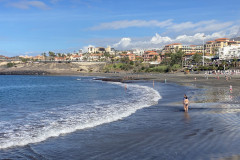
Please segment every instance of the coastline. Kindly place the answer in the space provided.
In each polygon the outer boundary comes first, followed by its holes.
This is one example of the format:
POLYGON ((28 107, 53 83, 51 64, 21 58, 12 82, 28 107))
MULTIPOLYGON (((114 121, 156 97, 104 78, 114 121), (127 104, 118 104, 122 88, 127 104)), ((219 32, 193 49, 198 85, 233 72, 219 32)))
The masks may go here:
POLYGON ((124 73, 115 73, 117 74, 111 73, 91 73, 79 74, 79 76, 90 76, 105 77, 108 79, 112 79, 114 82, 114 79, 123 82, 127 82, 133 80, 141 80, 156 81, 164 83, 166 79, 166 83, 175 83, 181 85, 190 86, 188 85, 193 85, 197 87, 207 87, 222 88, 229 89, 230 84, 231 85, 233 86, 233 90, 239 90, 240 88, 239 84, 240 80, 240 75, 232 75, 230 80, 226 80, 224 75, 219 75, 219 79, 215 74, 208 75, 208 79, 207 77, 206 79, 204 74, 185 74, 181 72, 182 73, 164 73, 166 74, 161 73, 157 73, 153 74, 149 73, 138 74, 124 73))
POLYGON ((236 90, 240 91, 240 86, 238 85, 240 80, 240 75, 236 75, 236 74, 231 76, 231 79, 227 80, 226 81, 225 75, 219 75, 211 74, 207 75, 208 79, 207 77, 206 79, 206 75, 202 73, 196 74, 195 73, 185 74, 183 72, 171 73, 131 73, 127 72, 111 73, 106 73, 98 71, 99 72, 81 72, 73 70, 67 69, 69 70, 63 69, 54 69, 44 70, 38 69, 32 70, 34 69, 23 69, 15 68, 11 69, 1 69, 0 71, 0 75, 37 75, 60 76, 82 76, 86 77, 87 76, 98 77, 101 79, 107 81, 114 81, 126 83, 132 80, 141 80, 156 81, 164 83, 166 82, 169 83, 175 83, 181 85, 193 85, 197 87, 216 87, 228 89, 231 84, 233 87, 233 91, 236 90), (101 77, 106 77, 104 78, 100 78, 101 77), (218 76, 219 78, 216 77, 218 76))
POLYGON ((217 75, 211 74, 205 75, 203 71, 198 74, 195 72, 191 72, 188 74, 184 74, 184 72, 168 73, 132 73, 123 71, 115 73, 106 73, 102 72, 104 67, 107 64, 103 62, 75 62, 73 63, 25 63, 27 64, 21 63, 17 64, 13 67, 8 68, 2 64, 0 67, 0 75, 37 75, 60 76, 85 76, 104 77, 108 78, 108 81, 129 82, 129 80, 142 80, 157 81, 165 83, 166 82, 176 83, 182 85, 193 85, 199 87, 207 86, 212 87, 217 87, 229 89, 229 86, 232 85, 233 87, 233 91, 237 89, 240 90, 238 84, 240 80, 240 74, 236 74, 231 76, 232 78, 227 81, 224 74, 217 75), (208 76, 208 78, 205 77, 208 76), (219 78, 216 77, 219 76, 219 78))

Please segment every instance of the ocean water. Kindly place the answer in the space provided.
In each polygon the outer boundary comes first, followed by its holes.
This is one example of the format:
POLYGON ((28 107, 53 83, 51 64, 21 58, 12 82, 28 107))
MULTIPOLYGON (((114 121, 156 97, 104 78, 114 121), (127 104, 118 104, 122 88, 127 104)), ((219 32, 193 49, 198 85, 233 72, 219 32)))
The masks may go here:
POLYGON ((119 83, 97 81, 94 77, 62 76, 0 76, 0 159, 105 159, 217 159, 234 157, 240 158, 240 112, 239 97, 237 93, 231 94, 222 89, 199 89, 194 86, 182 86, 159 82, 152 83, 151 81, 140 81, 125 84, 119 83), (184 113, 182 107, 181 101, 185 93, 190 97, 190 108, 189 113, 184 113))

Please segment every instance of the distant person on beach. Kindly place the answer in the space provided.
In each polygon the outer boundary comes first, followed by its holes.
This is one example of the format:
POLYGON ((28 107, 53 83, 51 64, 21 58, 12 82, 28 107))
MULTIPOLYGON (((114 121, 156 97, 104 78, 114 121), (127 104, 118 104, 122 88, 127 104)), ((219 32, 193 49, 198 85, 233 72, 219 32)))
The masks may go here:
POLYGON ((189 101, 187 95, 184 100, 184 111, 187 112, 188 112, 189 101))
POLYGON ((187 96, 186 95, 185 93, 183 99, 183 106, 185 111, 185 105, 184 101, 187 96))

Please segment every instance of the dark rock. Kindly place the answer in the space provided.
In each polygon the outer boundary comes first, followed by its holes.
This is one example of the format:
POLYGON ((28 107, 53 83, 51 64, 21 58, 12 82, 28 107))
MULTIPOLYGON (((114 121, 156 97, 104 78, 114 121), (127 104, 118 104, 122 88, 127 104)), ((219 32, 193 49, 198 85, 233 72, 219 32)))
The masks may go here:
POLYGON ((25 70, 21 71, 0 71, 0 75, 48 75, 49 73, 45 71, 41 71, 31 70, 25 70))

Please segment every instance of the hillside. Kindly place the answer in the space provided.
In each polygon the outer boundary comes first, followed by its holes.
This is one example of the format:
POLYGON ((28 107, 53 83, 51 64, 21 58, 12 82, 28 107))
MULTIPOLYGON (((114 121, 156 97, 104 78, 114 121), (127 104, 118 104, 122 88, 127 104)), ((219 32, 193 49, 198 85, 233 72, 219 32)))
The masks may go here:
POLYGON ((26 74, 30 75, 34 74, 38 74, 42 75, 43 74, 71 74, 86 73, 90 73, 90 72, 94 73, 99 72, 103 69, 106 64, 105 62, 74 62, 68 63, 64 62, 60 63, 55 62, 51 63, 42 63, 44 62, 38 63, 16 63, 11 67, 7 67, 7 62, 0 62, 0 74, 26 74))

